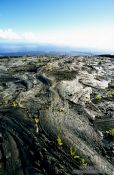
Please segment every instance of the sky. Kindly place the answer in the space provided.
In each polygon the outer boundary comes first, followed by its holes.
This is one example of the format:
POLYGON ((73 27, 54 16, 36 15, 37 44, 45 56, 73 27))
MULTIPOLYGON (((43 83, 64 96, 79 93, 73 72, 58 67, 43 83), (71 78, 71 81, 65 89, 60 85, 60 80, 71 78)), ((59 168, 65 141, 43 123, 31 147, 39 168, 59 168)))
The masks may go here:
POLYGON ((114 51, 114 0, 0 0, 0 42, 21 42, 51 44, 62 46, 67 46, 79 48, 89 48, 106 50, 110 51, 114 51))

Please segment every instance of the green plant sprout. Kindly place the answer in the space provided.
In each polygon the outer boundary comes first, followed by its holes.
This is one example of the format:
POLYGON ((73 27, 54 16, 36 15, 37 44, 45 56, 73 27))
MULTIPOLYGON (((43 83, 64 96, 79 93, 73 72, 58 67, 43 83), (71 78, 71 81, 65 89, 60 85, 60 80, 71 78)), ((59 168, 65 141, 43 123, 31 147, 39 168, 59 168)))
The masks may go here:
POLYGON ((114 94, 114 90, 110 90, 112 91, 108 91, 106 95, 108 96, 106 97, 112 98, 114 94))
POLYGON ((78 156, 75 148, 73 147, 70 148, 70 153, 71 157, 75 159, 80 157, 78 156))
POLYGON ((95 99, 97 100, 101 100, 102 97, 100 95, 96 95, 95 99))
POLYGON ((85 160, 86 159, 81 158, 80 161, 80 165, 85 166, 87 166, 87 164, 85 160))
POLYGON ((70 154, 73 159, 77 159, 79 162, 81 166, 85 166, 86 168, 87 164, 84 158, 81 158, 77 153, 76 149, 73 147, 71 147, 70 150, 70 154))
POLYGON ((18 102, 14 101, 13 100, 12 105, 14 108, 17 107, 17 103, 18 102))
POLYGON ((24 105, 22 101, 17 102, 17 101, 14 100, 12 103, 12 105, 14 108, 17 107, 24 108, 24 105))
POLYGON ((63 145, 62 140, 59 135, 57 138, 57 142, 59 146, 62 146, 63 145))
POLYGON ((107 134, 111 136, 114 137, 114 128, 113 128, 110 130, 106 131, 106 135, 107 134))

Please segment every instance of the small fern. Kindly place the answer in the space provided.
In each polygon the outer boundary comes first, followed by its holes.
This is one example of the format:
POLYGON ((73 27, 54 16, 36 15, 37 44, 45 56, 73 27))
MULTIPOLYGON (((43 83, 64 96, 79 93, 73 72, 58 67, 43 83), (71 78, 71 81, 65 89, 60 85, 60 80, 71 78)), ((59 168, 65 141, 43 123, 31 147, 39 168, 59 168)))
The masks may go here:
POLYGON ((106 131, 106 135, 107 134, 111 136, 114 137, 114 128, 113 128, 110 130, 106 131))
POLYGON ((15 101, 13 101, 12 104, 13 107, 17 107, 17 102, 15 101))
POLYGON ((62 146, 63 145, 62 140, 59 135, 57 138, 57 142, 59 146, 62 146))
POLYGON ((36 124, 38 124, 40 120, 39 119, 38 117, 35 117, 34 120, 36 124))
POLYGON ((102 97, 100 95, 96 95, 95 99, 97 100, 101 100, 102 97))

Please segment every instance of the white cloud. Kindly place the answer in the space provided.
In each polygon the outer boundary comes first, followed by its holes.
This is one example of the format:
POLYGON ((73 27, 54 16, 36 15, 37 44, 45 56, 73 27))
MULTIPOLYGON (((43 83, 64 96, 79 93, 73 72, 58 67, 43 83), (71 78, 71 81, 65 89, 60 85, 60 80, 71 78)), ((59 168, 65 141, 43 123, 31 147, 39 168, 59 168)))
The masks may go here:
POLYGON ((4 30, 0 29, 0 39, 14 40, 20 40, 21 38, 21 36, 13 31, 12 29, 8 29, 4 30))
POLYGON ((35 34, 34 34, 31 32, 27 32, 22 35, 22 36, 24 40, 33 41, 37 40, 36 39, 35 34))
POLYGON ((103 28, 105 27, 98 27, 94 28, 90 27, 92 28, 79 28, 63 31, 51 31, 47 33, 34 33, 30 32, 22 33, 20 34, 15 32, 11 29, 8 29, 4 30, 0 29, 0 39, 8 40, 21 41, 34 42, 43 43, 47 43, 61 45, 65 46, 82 47, 86 47, 99 49, 103 49, 110 50, 114 51, 114 32, 114 27, 109 27, 103 28))

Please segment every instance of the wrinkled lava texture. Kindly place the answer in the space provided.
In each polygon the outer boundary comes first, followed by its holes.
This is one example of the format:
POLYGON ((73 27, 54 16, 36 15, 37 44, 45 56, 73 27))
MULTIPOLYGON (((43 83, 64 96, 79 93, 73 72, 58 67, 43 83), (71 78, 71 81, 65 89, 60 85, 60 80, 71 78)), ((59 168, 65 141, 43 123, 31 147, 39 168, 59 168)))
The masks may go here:
POLYGON ((114 171, 114 133, 112 132, 114 127, 114 58, 96 56, 90 57, 83 57, 51 56, 40 56, 38 57, 0 58, 0 175, 62 175, 83 174, 88 171, 90 167, 94 172, 94 174, 113 175, 114 171))

